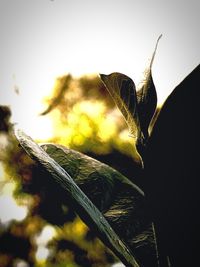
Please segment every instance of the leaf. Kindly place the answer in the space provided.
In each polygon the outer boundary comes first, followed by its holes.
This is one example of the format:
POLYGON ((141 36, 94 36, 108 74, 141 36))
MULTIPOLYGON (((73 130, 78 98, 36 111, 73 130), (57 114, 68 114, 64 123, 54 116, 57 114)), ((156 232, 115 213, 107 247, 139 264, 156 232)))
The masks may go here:
POLYGON ((143 151, 149 136, 148 130, 151 121, 156 109, 157 103, 157 96, 155 87, 153 82, 151 70, 158 44, 159 41, 162 35, 160 35, 157 41, 155 49, 151 59, 150 64, 145 73, 145 77, 142 83, 142 87, 136 92, 135 84, 130 78, 123 74, 119 73, 113 73, 109 75, 99 74, 102 80, 119 109, 123 115, 127 123, 130 133, 135 139, 138 152, 143 156, 143 151))
POLYGON ((79 215, 87 225, 96 230, 96 232, 101 240, 115 253, 126 266, 139 267, 137 262, 131 253, 129 248, 124 243, 115 232, 103 215, 76 184, 67 172, 53 159, 38 145, 29 137, 24 133, 20 130, 15 130, 15 135, 22 146, 29 155, 39 164, 41 168, 45 170, 49 173, 51 178, 63 188, 74 206, 79 215))
POLYGON ((156 251, 154 234, 151 222, 146 214, 144 193, 141 189, 120 173, 109 166, 79 152, 60 145, 52 144, 45 144, 41 147, 69 173, 76 183, 80 188, 103 214, 120 238, 127 244, 131 251, 138 261, 139 265, 146 266, 157 266, 156 251))
POLYGON ((128 126, 131 135, 137 140, 140 136, 141 131, 140 126, 137 107, 137 101, 135 85, 133 81, 127 76, 123 74, 115 72, 109 75, 100 74, 101 79, 115 102, 117 106, 123 115, 128 126))
POLYGON ((131 188, 134 192, 135 197, 139 198, 142 203, 144 200, 144 192, 140 188, 119 172, 107 165, 81 153, 72 149, 70 149, 61 145, 53 144, 45 144, 41 146, 54 160, 58 162, 61 167, 63 167, 88 196, 97 205, 99 209, 103 211, 107 210, 112 203, 115 191, 120 190, 119 185, 125 185, 131 188), (89 195, 87 189, 89 189, 89 195), (91 187, 92 193, 90 190, 91 187))
POLYGON ((162 36, 163 35, 160 35, 157 41, 156 46, 151 59, 150 62, 149 66, 146 70, 145 73, 144 81, 142 83, 142 87, 137 91, 138 111, 140 122, 141 130, 143 133, 144 138, 145 142, 146 142, 149 136, 148 130, 149 128, 150 123, 155 112, 157 104, 157 95, 154 83, 153 84, 152 73, 152 66, 155 56, 158 44, 159 41, 162 36))
POLYGON ((59 85, 59 89, 57 94, 58 95, 54 97, 51 101, 51 102, 46 110, 41 113, 40 115, 46 115, 50 112, 57 107, 62 100, 66 91, 67 90, 69 86, 69 82, 71 81, 71 75, 67 75, 67 76, 62 77, 58 79, 59 85))
POLYGON ((199 261, 199 251, 198 246, 200 238, 199 229, 200 222, 199 211, 200 196, 199 192, 200 184, 199 174, 200 170, 199 165, 199 139, 200 135, 199 120, 199 93, 200 65, 198 65, 172 92, 165 101, 159 113, 148 142, 145 159, 144 186, 148 208, 153 217, 155 225, 155 230, 158 236, 158 250, 160 255, 160 259, 166 258, 165 252, 168 251, 169 260, 172 260, 172 266, 196 266, 195 262, 199 261))

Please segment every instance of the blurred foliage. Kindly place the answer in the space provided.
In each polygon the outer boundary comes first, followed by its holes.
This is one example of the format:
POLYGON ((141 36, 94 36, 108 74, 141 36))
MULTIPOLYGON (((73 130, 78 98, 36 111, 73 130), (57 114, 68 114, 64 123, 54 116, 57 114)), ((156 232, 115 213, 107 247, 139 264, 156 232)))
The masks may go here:
MULTIPOLYGON (((92 267, 109 266, 116 261, 115 257, 73 212, 68 206, 66 197, 60 189, 54 185, 48 184, 44 174, 39 170, 37 165, 28 157, 18 144, 12 133, 12 126, 10 122, 11 110, 3 105, 0 109, 0 263, 0 267, 17 266, 48 266, 56 267, 67 266, 76 267, 83 266, 92 267), (22 208, 23 214, 14 216, 14 210, 9 204, 3 205, 6 193, 10 200, 15 196, 15 210, 22 208), (10 219, 5 216, 10 213, 10 219)), ((67 75, 57 79, 52 94, 45 99, 48 108, 41 114, 51 117, 54 127, 54 135, 52 139, 46 141, 64 145, 82 152, 104 162, 118 170, 138 184, 140 183, 140 159, 136 152, 133 139, 128 136, 128 131, 120 113, 116 108, 103 84, 97 76, 86 76, 77 78, 67 75)))
POLYGON ((85 76, 78 78, 73 78, 69 75, 56 79, 56 81, 52 95, 46 98, 47 109, 41 114, 47 114, 48 112, 52 119, 54 132, 53 137, 49 142, 61 144, 89 155, 115 168, 131 179, 138 177, 136 172, 140 172, 141 166, 140 157, 136 150, 134 140, 129 134, 127 126, 120 112, 116 106, 110 95, 98 76, 95 75, 85 76))

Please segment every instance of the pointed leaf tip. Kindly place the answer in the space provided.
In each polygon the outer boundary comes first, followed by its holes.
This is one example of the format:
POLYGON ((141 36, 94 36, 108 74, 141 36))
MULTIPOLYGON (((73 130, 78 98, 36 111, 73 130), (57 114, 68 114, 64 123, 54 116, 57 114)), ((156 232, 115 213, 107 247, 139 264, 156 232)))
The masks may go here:
POLYGON ((145 73, 144 78, 142 82, 142 86, 137 92, 138 110, 141 128, 142 131, 144 136, 145 140, 147 140, 149 136, 149 130, 151 122, 157 106, 157 95, 155 86, 153 81, 152 74, 152 66, 155 56, 159 41, 161 39, 162 35, 162 33, 158 38, 155 47, 148 67, 147 68, 144 73, 145 73))

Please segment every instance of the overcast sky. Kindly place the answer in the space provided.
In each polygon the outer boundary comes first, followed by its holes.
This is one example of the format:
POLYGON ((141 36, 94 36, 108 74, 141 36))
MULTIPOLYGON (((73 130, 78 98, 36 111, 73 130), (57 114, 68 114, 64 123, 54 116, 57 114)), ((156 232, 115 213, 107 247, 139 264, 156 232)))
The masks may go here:
POLYGON ((34 107, 35 111, 40 108, 38 102, 51 91, 53 80, 56 76, 68 73, 79 75, 87 73, 108 73, 117 71, 129 75, 137 84, 148 61, 154 49, 157 38, 162 34, 153 67, 153 76, 156 86, 160 104, 172 90, 193 68, 200 63, 200 32, 199 28, 200 22, 200 0, 181 1, 173 0, 164 1, 160 0, 149 1, 141 0, 103 0, 99 1, 89 0, 0 0, 0 34, 1 38, 0 47, 0 104, 11 102, 18 106, 18 118, 26 110, 34 107), (17 96, 13 96, 13 85, 20 87, 21 99, 17 96))

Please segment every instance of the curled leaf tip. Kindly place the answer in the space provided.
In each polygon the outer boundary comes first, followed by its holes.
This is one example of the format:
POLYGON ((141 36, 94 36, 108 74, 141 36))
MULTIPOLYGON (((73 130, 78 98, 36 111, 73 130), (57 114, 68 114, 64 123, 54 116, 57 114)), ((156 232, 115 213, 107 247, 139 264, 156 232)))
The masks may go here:
POLYGON ((157 40, 155 50, 156 50, 159 42, 163 35, 161 34, 160 34, 157 40))
POLYGON ((150 62, 150 72, 151 70, 155 56, 159 42, 162 37, 162 35, 161 33, 156 42, 156 43, 154 51, 150 62))

